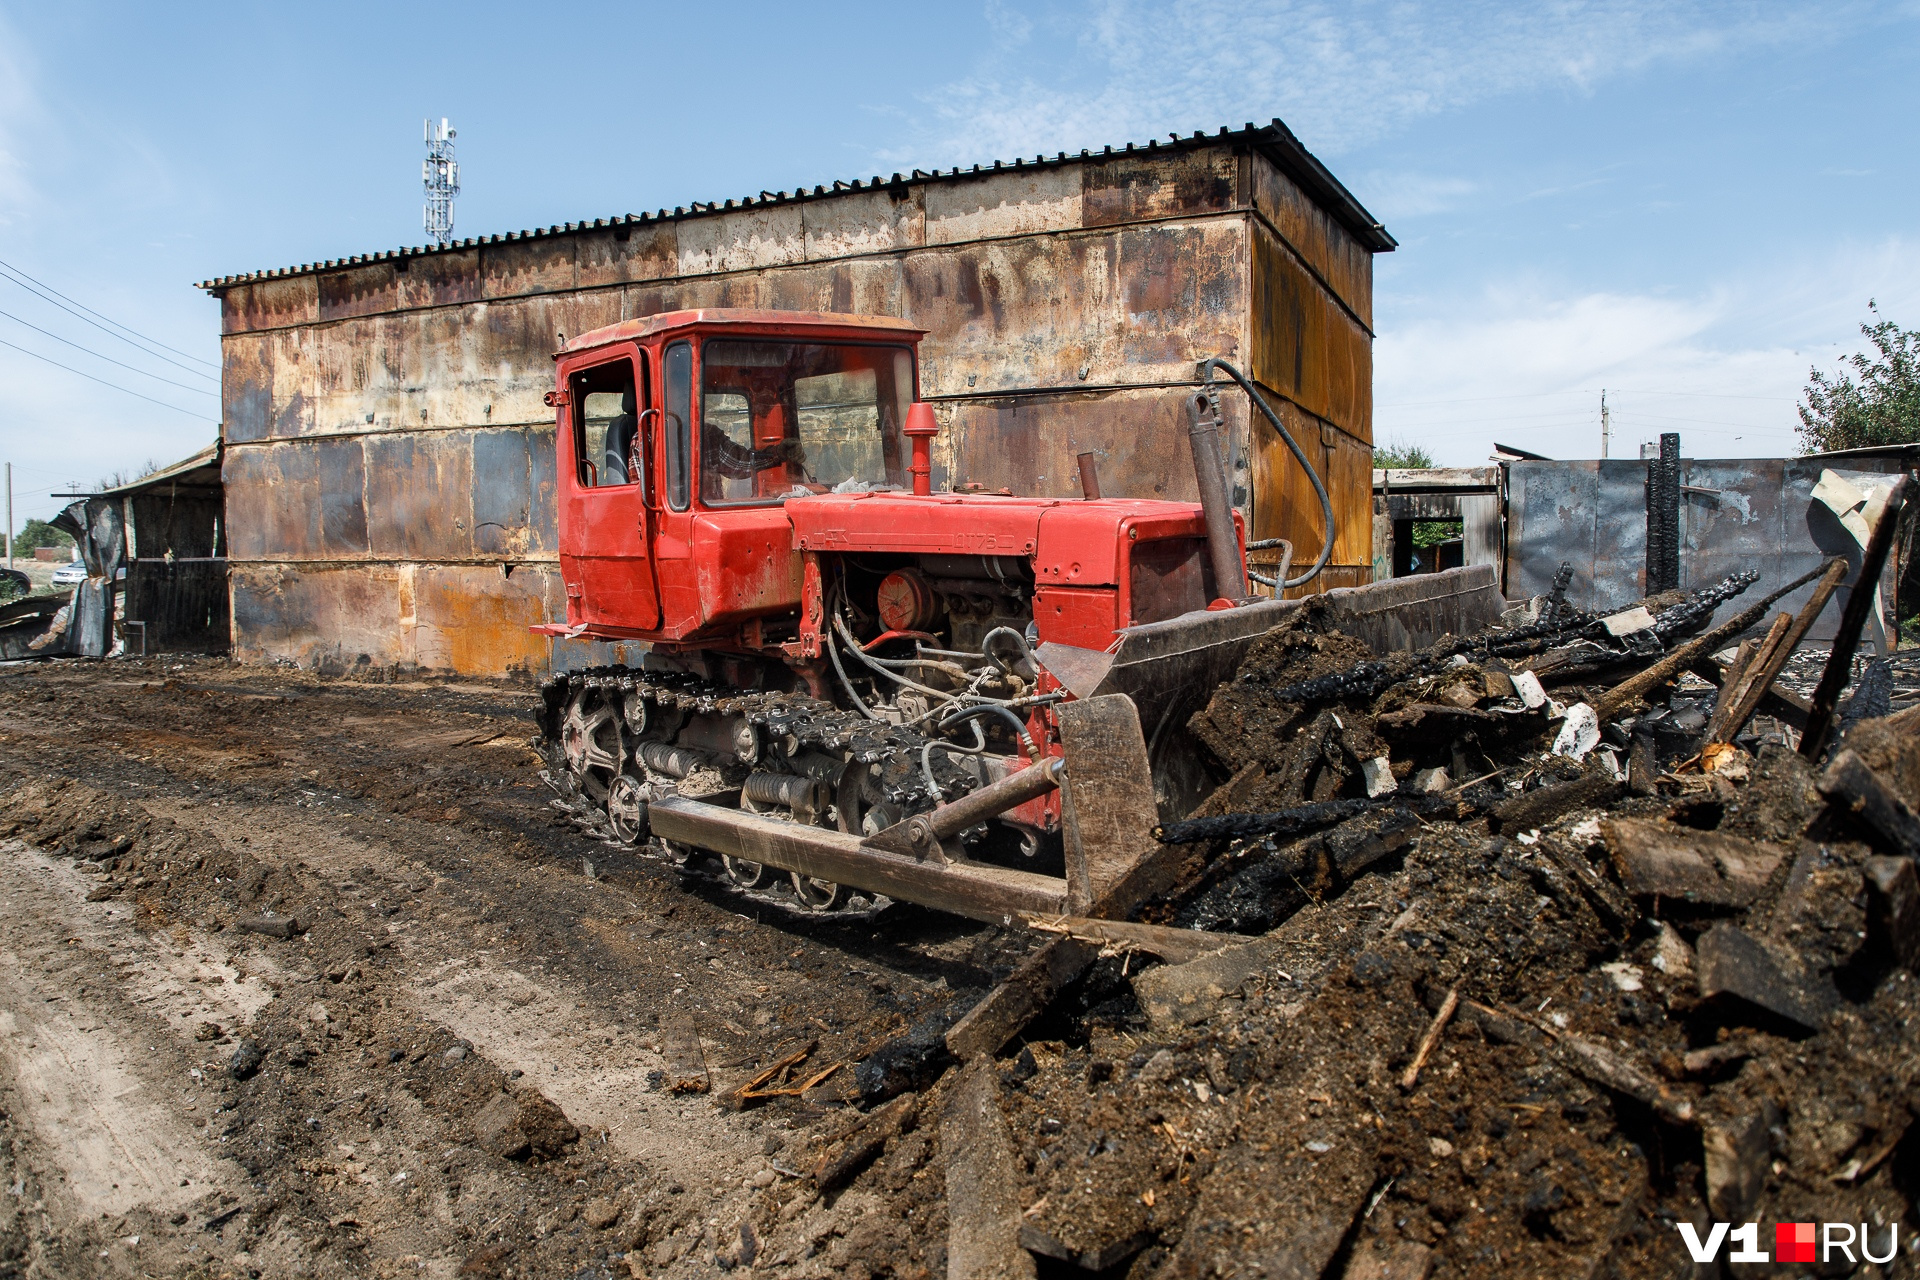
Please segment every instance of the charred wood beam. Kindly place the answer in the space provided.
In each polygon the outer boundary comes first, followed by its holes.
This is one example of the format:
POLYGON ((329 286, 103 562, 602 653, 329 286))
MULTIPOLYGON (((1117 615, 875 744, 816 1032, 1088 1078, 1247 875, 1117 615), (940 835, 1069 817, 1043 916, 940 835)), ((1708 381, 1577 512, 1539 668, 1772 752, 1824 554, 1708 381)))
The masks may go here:
POLYGON ((1595 769, 1579 779, 1536 789, 1508 800, 1494 808, 1488 818, 1489 829, 1497 833, 1528 830, 1542 827, 1574 809, 1602 805, 1617 797, 1623 785, 1604 771, 1595 769))
POLYGON ((1769 633, 1768 642, 1758 648, 1731 687, 1723 688, 1716 708, 1713 722, 1709 727, 1708 742, 1731 742, 1758 709, 1764 697, 1845 576, 1847 567, 1844 558, 1836 557, 1826 566, 1809 599, 1795 618, 1782 627, 1788 616, 1783 613, 1776 624, 1777 636, 1769 633))
MULTIPOLYGON (((1457 655, 1476 653, 1501 657, 1519 656, 1577 640, 1610 638, 1601 618, 1589 613, 1570 613, 1554 610, 1551 617, 1525 626, 1436 646, 1424 652, 1414 666, 1383 660, 1370 660, 1337 672, 1276 688, 1273 695, 1282 702, 1306 704, 1369 698, 1402 681, 1438 670, 1457 655)), ((1758 572, 1747 570, 1730 574, 1658 615, 1653 630, 1656 637, 1666 639, 1685 634, 1702 624, 1722 603, 1743 593, 1759 579, 1758 572)), ((1609 662, 1632 661, 1637 655, 1627 653, 1605 658, 1609 662)))
MULTIPOLYGON (((1771 715, 1796 729, 1804 729, 1812 705, 1800 695, 1774 685, 1762 691, 1757 712, 1771 715)), ((1702 657, 1687 669, 1718 688, 1725 688, 1731 669, 1709 655, 1702 657)))
POLYGON ((1651 595, 1674 589, 1679 581, 1680 442, 1678 433, 1662 433, 1659 458, 1649 463, 1646 494, 1646 588, 1651 595))
POLYGON ((1756 624, 1775 602, 1817 578, 1826 569, 1823 565, 1778 589, 1720 625, 1675 649, 1637 675, 1615 686, 1602 696, 1596 708, 1602 721, 1611 719, 1653 689, 1677 676, 1702 658, 1714 652, 1756 624))
POLYGON ((1911 859, 1920 859, 1920 816, 1855 752, 1842 750, 1834 759, 1817 783, 1819 789, 1828 799, 1877 835, 1897 853, 1911 859))
POLYGON ((1893 484, 1879 520, 1864 551, 1860 571, 1851 590, 1822 677, 1811 699, 1812 709, 1802 735, 1799 753, 1811 761, 1819 758, 1827 748, 1838 698, 1850 676, 1853 657, 1876 595, 1876 587, 1891 549, 1909 487, 1910 477, 1903 475, 1893 484))

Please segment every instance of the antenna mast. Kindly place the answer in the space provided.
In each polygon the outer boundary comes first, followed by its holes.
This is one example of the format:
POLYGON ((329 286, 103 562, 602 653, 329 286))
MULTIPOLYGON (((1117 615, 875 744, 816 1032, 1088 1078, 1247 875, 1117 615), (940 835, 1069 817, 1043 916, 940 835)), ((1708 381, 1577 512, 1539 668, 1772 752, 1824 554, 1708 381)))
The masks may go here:
POLYGON ((423 212, 424 231, 437 245, 444 246, 451 242, 454 223, 453 199, 460 194, 458 163, 455 158, 454 140, 456 132, 444 117, 437 128, 429 118, 425 123, 426 158, 423 162, 423 180, 426 196, 423 212))

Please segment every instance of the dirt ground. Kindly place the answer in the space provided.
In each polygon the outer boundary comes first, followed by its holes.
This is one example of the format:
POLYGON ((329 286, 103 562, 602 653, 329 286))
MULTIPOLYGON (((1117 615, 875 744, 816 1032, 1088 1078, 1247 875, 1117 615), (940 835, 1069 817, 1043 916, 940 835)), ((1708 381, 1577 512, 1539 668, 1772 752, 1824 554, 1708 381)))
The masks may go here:
POLYGON ((18 666, 0 672, 0 1023, 0 1181, 0 1275, 506 1276, 693 1275, 749 1263, 795 1276, 837 1268, 925 1275, 917 1250, 941 1231, 900 1232, 899 1213, 927 1213, 939 1171, 889 1167, 893 1193, 854 1188, 820 1200, 797 1178, 815 1143, 849 1120, 850 1068, 810 1093, 734 1113, 714 1099, 798 1045, 817 1040, 810 1064, 852 1063, 926 1015, 971 999, 1014 964, 1028 940, 904 906, 834 921, 785 916, 643 856, 587 841, 548 805, 528 742, 533 690, 475 684, 351 684, 200 659, 18 666), (488 1102, 539 1095, 557 1105, 581 1136, 506 1158, 481 1146, 488 1102), (714 1092, 676 1096, 660 1087, 675 1027, 696 1026, 714 1092), (283 939, 241 927, 263 915, 297 920, 304 931, 283 939))
MULTIPOLYGON (((1363 809, 1296 840, 1245 834, 1191 843, 1185 888, 1142 909, 1145 921, 1216 929, 1221 949, 1168 965, 1124 948, 1105 954, 994 1060, 947 1071, 939 1032, 1040 944, 1025 928, 984 928, 904 905, 820 918, 741 896, 710 876, 590 839, 535 780, 530 689, 474 683, 359 683, 203 660, 41 664, 0 669, 0 1244, 0 1276, 694 1277, 741 1270, 825 1280, 947 1276, 950 1248, 969 1276, 1441 1278, 1702 1276, 1680 1244, 1680 1223, 1834 1221, 1901 1233, 1896 1257, 1821 1274, 1917 1275, 1920 991, 1870 917, 1863 875, 1876 846, 1817 790, 1814 771, 1783 745, 1751 737, 1741 782, 1684 771, 1680 733, 1638 793, 1605 766, 1542 754, 1543 722, 1462 705, 1499 700, 1477 668, 1388 661, 1408 681, 1316 707, 1281 696, 1366 654, 1307 621, 1264 638, 1192 727, 1246 786, 1237 813, 1329 802, 1363 809), (1627 888, 1609 817, 1777 859, 1751 896, 1719 901, 1627 888), (1470 785, 1367 809, 1358 762, 1390 749, 1396 774, 1446 766, 1470 785), (1773 958, 1773 988, 1705 991, 1708 955, 1730 932, 1773 958), (812 1088, 735 1111, 724 1096, 800 1051, 812 1088), (1605 801, 1525 807, 1600 779, 1605 801), (1448 705, 1471 729, 1430 735, 1448 705), (710 1093, 673 1091, 704 1070, 710 1093)), ((1904 796, 1920 795, 1920 739, 1877 719, 1845 739, 1904 796)), ((1704 716, 1686 688, 1649 721, 1704 716)))

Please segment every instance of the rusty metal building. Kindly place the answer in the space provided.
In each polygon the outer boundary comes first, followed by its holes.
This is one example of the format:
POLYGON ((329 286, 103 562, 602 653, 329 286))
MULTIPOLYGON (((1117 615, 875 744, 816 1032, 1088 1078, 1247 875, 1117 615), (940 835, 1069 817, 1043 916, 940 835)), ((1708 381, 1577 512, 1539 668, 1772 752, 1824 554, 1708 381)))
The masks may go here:
MULTIPOLYGON (((566 338, 615 322, 677 308, 733 306, 896 315, 924 328, 922 391, 942 420, 935 482, 1068 498, 1080 495, 1075 455, 1094 450, 1107 495, 1194 498, 1180 396, 1207 355, 1229 357, 1265 388, 1333 492, 1340 535, 1316 590, 1371 581, 1372 254, 1393 249, 1393 239, 1280 122, 1162 142, 850 182, 206 281, 222 304, 224 467, 235 656, 338 668, 406 666, 474 673, 539 670, 598 657, 528 633, 528 625, 565 616, 556 555, 551 354, 566 338)), ((1311 486, 1275 432, 1229 393, 1234 495, 1254 537, 1289 537, 1303 563, 1318 550, 1323 525, 1311 486)))

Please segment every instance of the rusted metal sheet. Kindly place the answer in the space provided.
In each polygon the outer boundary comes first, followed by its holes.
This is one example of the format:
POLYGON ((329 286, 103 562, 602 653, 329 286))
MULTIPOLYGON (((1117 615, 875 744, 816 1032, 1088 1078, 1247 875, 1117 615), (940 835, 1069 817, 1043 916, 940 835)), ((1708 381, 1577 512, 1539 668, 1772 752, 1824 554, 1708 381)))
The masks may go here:
POLYGON ((1371 444, 1371 335, 1334 300, 1294 254, 1262 225, 1256 225, 1251 236, 1253 301, 1250 376, 1364 442, 1371 444))
POLYGON ((230 643, 229 596, 225 558, 189 557, 171 560, 138 558, 129 564, 122 603, 127 621, 144 624, 138 641, 131 632, 127 637, 130 648, 144 647, 147 652, 225 653, 230 643))
POLYGON ((338 559, 365 556, 369 550, 364 503, 364 455, 360 438, 298 442, 274 446, 228 447, 222 467, 226 490, 229 552, 234 561, 338 559))
MULTIPOLYGON (((233 543, 236 651, 347 663, 444 661, 463 671, 527 664, 529 649, 501 638, 536 601, 558 618, 561 601, 546 588, 522 590, 522 575, 551 576, 555 549, 551 353, 573 334, 673 308, 722 306, 895 315, 926 328, 921 384, 947 429, 937 459, 943 478, 1058 497, 1078 496, 1074 455, 1093 450, 1108 495, 1192 497, 1177 399, 1208 354, 1245 360, 1276 395, 1335 494, 1344 532, 1318 590, 1369 578, 1370 253, 1393 244, 1281 127, 1190 141, 871 183, 475 241, 213 284, 223 299, 228 508, 233 543), (442 570, 472 593, 469 622, 457 622, 452 596, 419 591, 418 572, 442 570), (473 644, 427 636, 444 623, 475 628, 473 644)), ((1318 548, 1321 522, 1312 489, 1283 445, 1228 395, 1233 493, 1254 537, 1289 537, 1301 564, 1318 548)), ((558 647, 535 664, 572 662, 558 647)))
MULTIPOLYGON (((1857 565, 1861 549, 1825 508, 1812 500, 1812 489, 1828 466, 1857 485, 1885 479, 1875 465, 1898 469, 1897 457, 1878 464, 1875 458, 1682 460, 1681 467, 1679 588, 1696 590, 1734 571, 1752 569, 1762 575, 1746 597, 1722 605, 1716 623, 1741 610, 1746 600, 1815 569, 1825 558, 1841 554, 1857 565)), ((1546 593, 1562 561, 1574 565, 1568 599, 1581 607, 1606 610, 1625 606, 1646 593, 1647 462, 1630 460, 1598 462, 1519 461, 1508 464, 1505 590, 1511 599, 1546 593)), ((1843 588, 1807 635, 1810 640, 1831 640, 1849 589, 1843 588)), ((1779 609, 1796 613, 1813 589, 1810 585, 1782 599, 1779 609)), ((1882 584, 1891 601, 1898 568, 1891 568, 1882 584)))
POLYGON ((473 487, 473 443, 470 431, 445 431, 363 436, 365 456, 364 498, 370 554, 380 558, 410 560, 449 560, 469 558, 474 552, 470 495, 473 487))
MULTIPOLYGON (((1062 498, 1081 497, 1077 454, 1093 452, 1103 492, 1108 497, 1162 498, 1194 502, 1198 497, 1178 392, 1157 388, 1100 393, 1069 392, 1052 395, 970 399, 943 405, 944 448, 937 457, 936 484, 946 470, 956 485, 977 484, 988 490, 1008 489, 1017 494, 1062 498)), ((1244 442, 1245 405, 1228 403, 1230 441, 1244 442)), ((1233 457, 1243 499, 1246 491, 1244 444, 1233 457)))
MULTIPOLYGON (((1289 593, 1296 596, 1371 582, 1371 446, 1266 389, 1265 393, 1327 488, 1335 509, 1336 537, 1333 553, 1320 578, 1289 593)), ((1295 567, 1312 563, 1325 535, 1325 519, 1312 483, 1289 448, 1261 415, 1251 424, 1251 540, 1283 538, 1293 544, 1295 567)), ((1277 552, 1251 553, 1253 562, 1277 563, 1277 552)), ((1222 403, 1232 404, 1244 398, 1229 392, 1222 403)))
POLYGON ((1209 150, 1149 158, 1146 154, 1124 155, 1081 166, 1081 227, 1125 225, 1149 220, 1231 210, 1241 203, 1238 188, 1243 156, 1223 147, 1209 150))
POLYGON ((1287 244, 1370 332, 1372 324, 1372 253, 1354 234, 1268 159, 1256 156, 1249 163, 1254 207, 1274 226, 1279 238, 1287 244))
POLYGON ((242 661, 288 660, 304 667, 335 673, 393 666, 497 674, 548 667, 546 640, 529 634, 528 625, 563 611, 564 590, 556 571, 546 566, 517 566, 509 576, 496 565, 427 565, 372 563, 342 566, 232 565, 233 656, 242 661))

